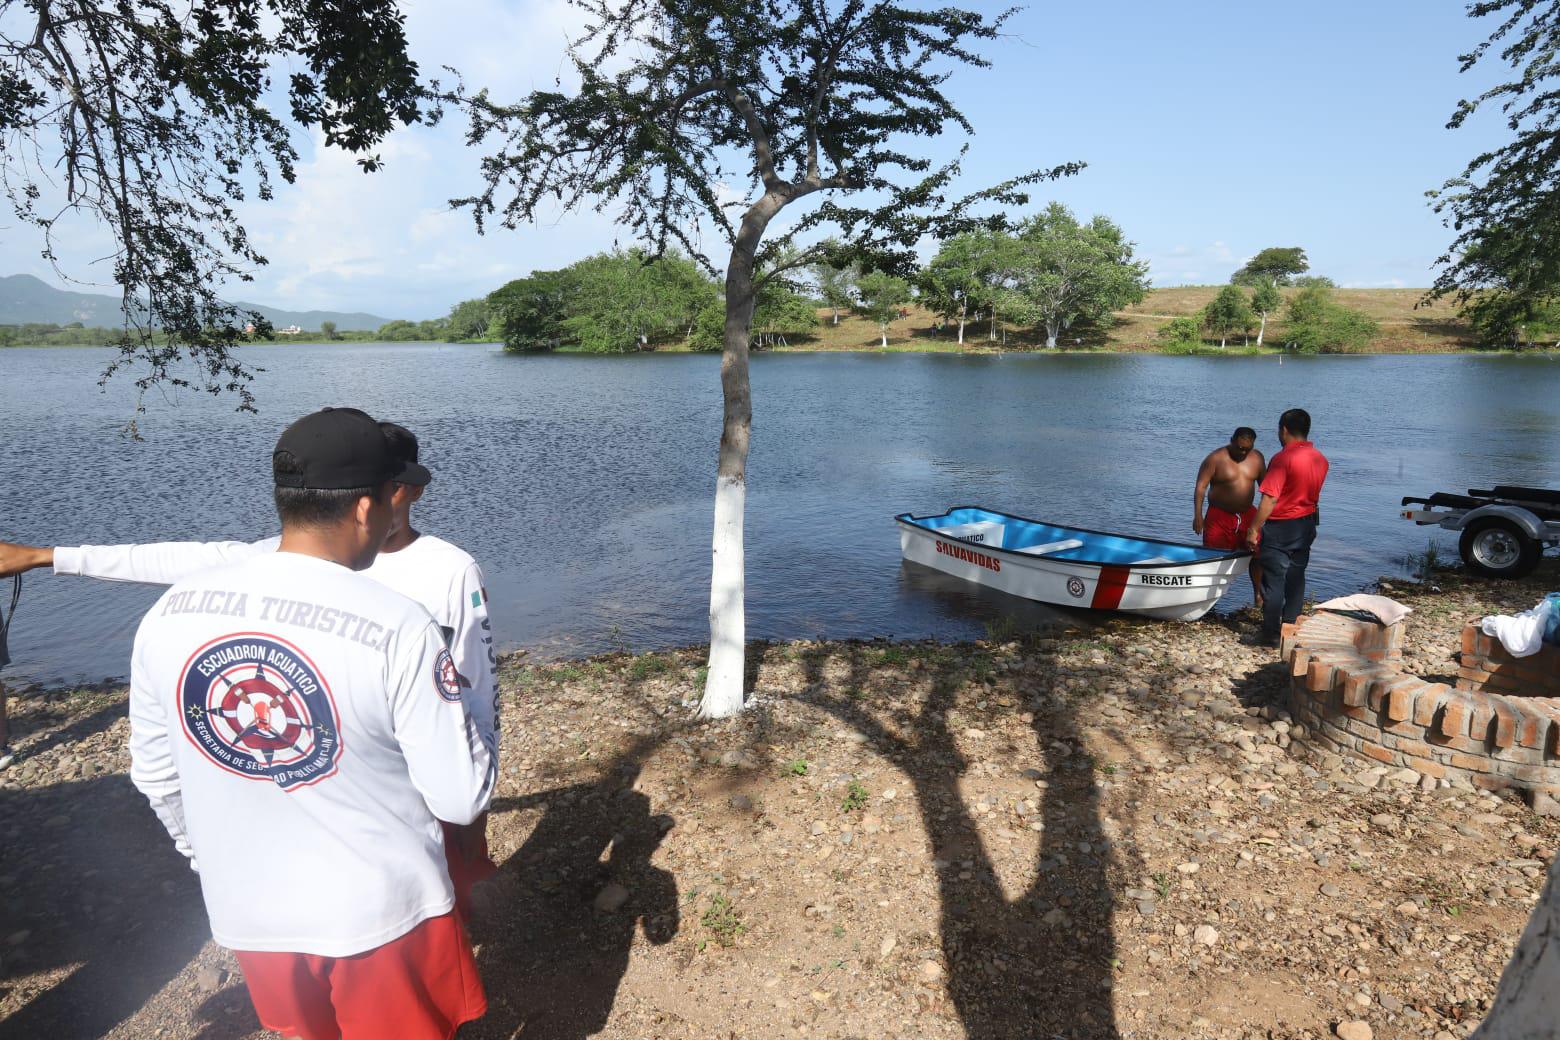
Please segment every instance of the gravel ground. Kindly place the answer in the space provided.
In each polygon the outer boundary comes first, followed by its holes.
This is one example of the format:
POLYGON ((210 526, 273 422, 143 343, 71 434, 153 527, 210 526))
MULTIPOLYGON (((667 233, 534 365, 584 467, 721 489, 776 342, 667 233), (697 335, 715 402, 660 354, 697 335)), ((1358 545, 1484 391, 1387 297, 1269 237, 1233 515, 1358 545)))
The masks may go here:
MULTIPOLYGON (((484 888, 473 930, 491 1008, 462 1038, 925 1038, 1462 1037, 1481 1016, 1540 888, 1560 835, 1560 821, 1537 817, 1519 801, 1450 787, 1424 791, 1411 778, 1361 762, 1321 771, 1288 731, 1282 671, 1269 652, 1243 644, 1250 617, 1175 625, 1114 620, 1090 630, 1056 630, 1002 643, 790 643, 756 650, 755 703, 739 720, 690 722, 702 655, 696 650, 535 665, 504 662, 502 783, 490 820, 490 843, 503 871, 484 888)), ((21 691, 12 708, 22 759, 0 776, 0 1037, 262 1038, 229 955, 210 944, 197 884, 128 780, 123 688, 21 691)), ((1446 574, 1389 593, 1413 606, 1408 660, 1425 675, 1445 674, 1463 622, 1490 610, 1523 609, 1560 581, 1551 563, 1533 581, 1499 586, 1446 574)))

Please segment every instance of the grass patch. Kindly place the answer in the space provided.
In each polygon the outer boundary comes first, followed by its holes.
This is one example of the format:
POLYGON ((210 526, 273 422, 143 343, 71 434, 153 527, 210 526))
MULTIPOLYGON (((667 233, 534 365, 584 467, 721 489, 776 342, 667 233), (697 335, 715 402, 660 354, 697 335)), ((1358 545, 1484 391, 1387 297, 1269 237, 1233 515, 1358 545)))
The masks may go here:
POLYGON ((675 662, 669 658, 653 655, 645 655, 634 659, 629 669, 629 676, 636 681, 641 681, 664 674, 675 667, 675 662))
POLYGON ((733 904, 725 894, 717 892, 711 895, 708 906, 701 918, 701 923, 711 934, 720 946, 729 947, 734 946, 738 938, 746 932, 746 926, 740 919, 733 904))
POLYGON ((870 795, 866 788, 859 781, 851 780, 847 787, 847 792, 842 802, 842 810, 846 812, 854 812, 863 810, 867 805, 870 795))
POLYGON ((810 764, 806 759, 800 758, 792 760, 786 764, 784 771, 786 775, 799 777, 807 775, 810 769, 810 764))

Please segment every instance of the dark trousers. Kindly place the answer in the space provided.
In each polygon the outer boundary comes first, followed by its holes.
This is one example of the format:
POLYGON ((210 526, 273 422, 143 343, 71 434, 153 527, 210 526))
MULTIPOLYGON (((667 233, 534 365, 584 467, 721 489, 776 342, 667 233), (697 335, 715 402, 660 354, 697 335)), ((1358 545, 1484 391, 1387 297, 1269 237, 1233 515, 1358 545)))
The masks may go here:
POLYGON ((1318 515, 1314 513, 1304 517, 1266 522, 1262 530, 1262 540, 1257 559, 1262 568, 1263 618, 1263 635, 1277 638, 1282 623, 1296 621, 1302 609, 1305 589, 1305 573, 1318 525, 1318 515))

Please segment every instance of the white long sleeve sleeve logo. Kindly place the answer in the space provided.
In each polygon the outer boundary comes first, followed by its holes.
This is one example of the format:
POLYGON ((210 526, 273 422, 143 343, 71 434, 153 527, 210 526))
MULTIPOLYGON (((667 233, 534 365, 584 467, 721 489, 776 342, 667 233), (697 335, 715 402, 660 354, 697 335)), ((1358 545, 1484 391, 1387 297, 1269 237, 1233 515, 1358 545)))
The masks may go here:
POLYGON ((250 780, 271 781, 284 790, 325 780, 334 773, 342 750, 339 718, 327 680, 299 648, 277 638, 241 632, 214 640, 192 655, 179 680, 184 733, 216 766, 250 780))

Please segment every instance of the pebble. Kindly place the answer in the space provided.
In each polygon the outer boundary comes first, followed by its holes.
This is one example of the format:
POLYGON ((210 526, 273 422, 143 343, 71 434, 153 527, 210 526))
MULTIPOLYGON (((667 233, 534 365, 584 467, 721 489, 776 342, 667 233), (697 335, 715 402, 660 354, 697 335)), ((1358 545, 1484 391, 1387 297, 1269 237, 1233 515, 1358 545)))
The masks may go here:
POLYGON ((1373 1032, 1370 1026, 1361 1020, 1340 1022, 1336 1027, 1335 1031, 1339 1040, 1372 1040, 1373 1032))
POLYGON ((752 810, 754 804, 750 796, 743 794, 735 794, 729 800, 730 807, 735 810, 744 812, 752 810))
POLYGON ((1329 897, 1336 897, 1341 895, 1341 889, 1336 885, 1329 882, 1320 886, 1320 891, 1322 895, 1329 897))
POLYGON ((1204 946, 1213 947, 1218 943, 1220 936, 1218 931, 1211 926, 1205 924, 1197 927, 1193 934, 1194 941, 1204 946))
POLYGON ((940 981, 943 977, 945 972, 941 964, 933 960, 927 960, 922 962, 920 968, 920 972, 923 979, 928 982, 935 982, 940 981))
POLYGON ((209 993, 213 992, 220 988, 226 976, 226 972, 216 966, 208 965, 200 968, 196 974, 196 985, 202 992, 209 993))
POLYGON ((880 959, 887 958, 892 952, 897 944, 897 935, 894 933, 889 933, 882 940, 879 947, 879 955, 880 959))

